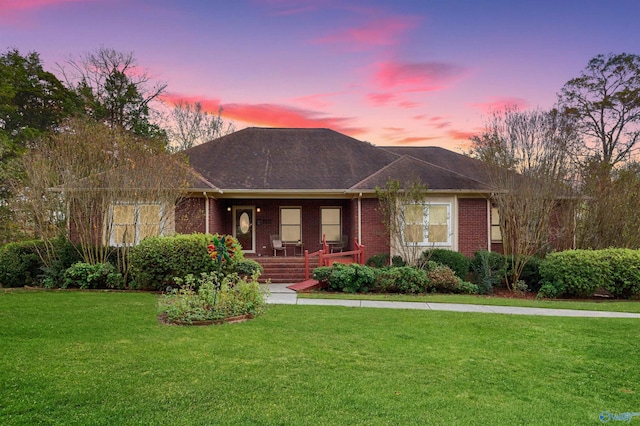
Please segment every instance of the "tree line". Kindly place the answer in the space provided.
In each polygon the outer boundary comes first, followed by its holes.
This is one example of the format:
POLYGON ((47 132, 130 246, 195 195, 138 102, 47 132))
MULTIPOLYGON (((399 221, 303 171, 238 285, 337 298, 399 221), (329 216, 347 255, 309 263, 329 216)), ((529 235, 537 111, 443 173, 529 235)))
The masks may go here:
MULTIPOLYGON (((180 151, 231 132, 234 124, 223 121, 222 110, 212 113, 204 111, 200 103, 179 102, 175 105, 165 105, 160 101, 168 85, 156 79, 145 69, 139 66, 133 53, 121 52, 108 48, 101 48, 57 64, 56 73, 45 69, 38 53, 32 52, 23 55, 16 49, 10 49, 0 56, 0 243, 66 231, 59 222, 64 219, 66 208, 55 204, 65 201, 60 190, 55 197, 50 189, 101 179, 100 185, 116 185, 115 174, 105 174, 106 170, 127 168, 142 186, 167 184, 171 187, 185 179, 176 179, 177 171, 168 166, 182 162, 177 157, 155 164, 163 164, 163 173, 148 173, 142 178, 145 154, 163 155, 180 151), (168 181, 158 178, 160 174, 170 177, 168 181)), ((83 201, 76 196, 75 203, 83 201)))
POLYGON ((621 53, 594 56, 578 76, 570 80, 560 89, 555 106, 549 110, 519 110, 513 106, 493 113, 486 121, 484 131, 472 138, 471 155, 487 163, 487 177, 495 189, 492 200, 499 212, 505 254, 511 255, 513 276, 510 280, 515 283, 529 258, 552 250, 573 248, 600 249, 611 247, 640 248, 640 55, 621 53))

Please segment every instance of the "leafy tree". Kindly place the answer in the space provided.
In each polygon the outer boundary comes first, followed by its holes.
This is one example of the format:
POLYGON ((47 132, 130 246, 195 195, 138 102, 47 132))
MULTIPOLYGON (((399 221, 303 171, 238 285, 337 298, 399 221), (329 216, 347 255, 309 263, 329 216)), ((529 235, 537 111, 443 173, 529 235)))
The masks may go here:
POLYGON ((577 120, 579 130, 586 136, 591 158, 611 167, 627 159, 637 150, 640 139, 640 55, 622 53, 618 54, 598 55, 591 59, 579 77, 569 80, 563 87, 559 96, 559 105, 577 120))
POLYGON ((133 54, 120 52, 107 48, 101 48, 76 59, 71 59, 67 62, 68 68, 61 67, 67 83, 83 100, 86 113, 95 120, 113 127, 120 127, 141 136, 166 142, 166 132, 151 120, 157 111, 151 106, 165 90, 167 84, 160 82, 153 83, 152 78, 147 70, 139 68, 133 54))
POLYGON ((174 151, 182 151, 208 141, 225 135, 235 131, 233 123, 225 123, 221 116, 222 112, 222 108, 219 109, 217 115, 204 111, 200 102, 193 103, 181 101, 173 106, 171 113, 173 124, 167 131, 169 138, 171 149, 174 151))
POLYGON ((11 140, 22 147, 25 141, 52 130, 64 119, 79 111, 79 99, 53 74, 44 70, 38 54, 34 52, 30 53, 26 56, 22 56, 18 50, 9 50, 0 57, 0 126, 11 140))
MULTIPOLYGON (((554 110, 549 112, 537 110, 519 111, 513 107, 494 113, 488 121, 485 133, 472 138, 472 155, 486 163, 488 180, 495 190, 491 200, 499 210, 504 253, 510 256, 511 266, 511 284, 516 284, 528 260, 534 255, 546 250, 551 240, 551 222, 558 209, 572 212, 571 208, 559 208, 559 200, 570 203, 570 186, 573 182, 576 168, 572 161, 576 155, 580 140, 571 120, 554 110)), ((562 225, 562 221, 553 225, 557 228, 562 225)))

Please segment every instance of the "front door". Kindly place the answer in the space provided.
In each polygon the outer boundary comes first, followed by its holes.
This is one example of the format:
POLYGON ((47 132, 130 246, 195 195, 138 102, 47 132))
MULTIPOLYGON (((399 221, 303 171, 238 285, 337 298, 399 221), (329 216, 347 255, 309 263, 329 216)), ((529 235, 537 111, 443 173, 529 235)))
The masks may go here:
POLYGON ((255 253, 255 229, 254 224, 255 210, 255 206, 233 206, 233 235, 241 245, 244 252, 255 253))

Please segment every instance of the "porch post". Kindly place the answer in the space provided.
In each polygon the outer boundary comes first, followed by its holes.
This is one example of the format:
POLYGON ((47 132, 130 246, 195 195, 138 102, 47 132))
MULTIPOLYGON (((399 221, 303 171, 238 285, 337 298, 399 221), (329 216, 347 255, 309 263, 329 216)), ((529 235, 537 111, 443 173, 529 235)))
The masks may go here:
POLYGON ((362 206, 361 202, 362 198, 362 193, 360 192, 358 196, 358 208, 357 206, 358 214, 358 243, 362 245, 362 206))
POLYGON ((209 234, 210 228, 210 223, 209 225, 210 218, 210 214, 209 209, 210 211, 210 206, 209 199, 206 192, 202 192, 205 197, 205 234, 209 234))

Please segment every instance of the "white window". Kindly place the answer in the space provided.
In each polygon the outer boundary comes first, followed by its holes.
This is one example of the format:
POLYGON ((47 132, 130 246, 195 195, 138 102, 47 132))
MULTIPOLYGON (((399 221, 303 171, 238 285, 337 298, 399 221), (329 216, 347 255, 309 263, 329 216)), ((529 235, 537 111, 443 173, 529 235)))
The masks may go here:
POLYGON ((321 241, 324 234, 327 242, 340 242, 342 237, 341 218, 341 207, 322 207, 320 215, 320 239, 321 241))
POLYGON ((110 243, 115 246, 130 245, 137 244, 145 238, 162 234, 163 229, 162 216, 163 210, 159 203, 117 203, 112 206, 112 231, 110 237, 110 243))
POLYGON ((296 242, 301 241, 301 207, 282 207, 280 210, 280 216, 281 238, 283 242, 296 242))
POLYGON ((451 244, 451 204, 443 204, 431 203, 429 204, 410 204, 403 206, 404 214, 403 241, 405 245, 419 245, 430 246, 428 245, 442 246, 451 244))

